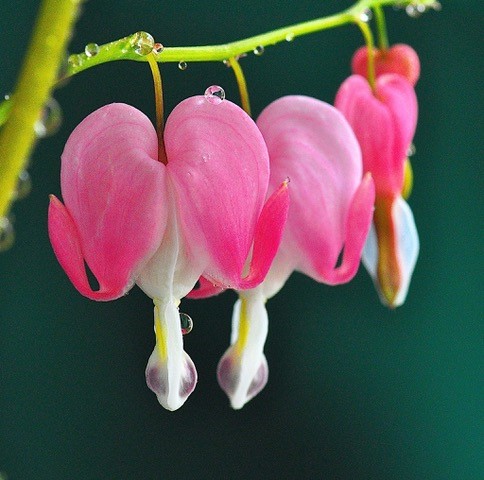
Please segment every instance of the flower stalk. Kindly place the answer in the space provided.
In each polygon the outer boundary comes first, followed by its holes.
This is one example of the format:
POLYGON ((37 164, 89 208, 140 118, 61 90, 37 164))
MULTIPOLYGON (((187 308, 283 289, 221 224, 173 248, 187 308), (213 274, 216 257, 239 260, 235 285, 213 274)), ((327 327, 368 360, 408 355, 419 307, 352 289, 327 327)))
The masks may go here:
POLYGON ((0 219, 8 215, 20 172, 24 169, 32 150, 36 138, 34 126, 41 116, 43 107, 49 98, 53 87, 57 80, 58 71, 64 56, 67 42, 70 36, 78 8, 78 2, 50 0, 44 0, 41 4, 37 21, 33 33, 11 102, 11 107, 7 109, 8 113, 8 118, 0 133, 0 219))

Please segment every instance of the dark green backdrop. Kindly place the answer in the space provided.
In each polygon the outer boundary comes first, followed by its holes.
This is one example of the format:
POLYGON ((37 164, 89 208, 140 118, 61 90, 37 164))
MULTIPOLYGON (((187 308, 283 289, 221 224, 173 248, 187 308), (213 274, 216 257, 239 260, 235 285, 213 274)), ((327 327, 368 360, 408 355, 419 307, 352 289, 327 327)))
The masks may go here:
MULTIPOLYGON (((270 366, 270 380, 265 390, 241 411, 232 411, 215 378, 216 363, 228 344, 231 308, 234 298, 231 294, 199 303, 185 301, 182 308, 195 319, 195 329, 186 339, 186 348, 198 368, 200 381, 184 408, 172 414, 162 409, 144 383, 144 368, 153 345, 152 302, 136 288, 125 298, 105 305, 89 301, 76 293, 53 256, 46 233, 48 193, 59 193, 59 159, 65 140, 77 123, 99 106, 114 101, 129 102, 154 117, 152 86, 148 66, 129 62, 105 65, 79 75, 55 94, 66 116, 58 135, 40 142, 32 159, 33 193, 15 206, 17 241, 11 250, 0 255, 0 469, 10 480, 71 479, 448 479, 470 480, 482 478, 482 336, 482 113, 482 2, 443 1, 443 10, 413 21, 402 12, 387 11, 391 41, 411 43, 420 53, 423 74, 417 88, 421 106, 414 161, 415 187, 411 202, 420 234, 421 252, 406 304, 394 312, 382 307, 363 268, 351 284, 331 289, 295 274, 281 293, 268 304, 271 321, 266 353, 270 366)), ((336 11, 351 3, 346 1, 301 0, 297 2, 99 0, 85 3, 70 49, 79 52, 87 42, 104 43, 143 28, 167 46, 225 42, 336 11)), ((331 102, 340 83, 349 73, 349 57, 362 40, 356 28, 349 27, 314 35, 268 49, 261 58, 251 56, 243 60, 255 116, 271 101, 284 94, 308 94, 331 102)), ((0 2, 0 90, 6 94, 12 89, 39 2, 0 2)), ((224 85, 229 99, 239 101, 232 73, 221 64, 193 64, 183 73, 173 65, 163 66, 167 111, 186 96, 202 93, 209 84, 224 85)))

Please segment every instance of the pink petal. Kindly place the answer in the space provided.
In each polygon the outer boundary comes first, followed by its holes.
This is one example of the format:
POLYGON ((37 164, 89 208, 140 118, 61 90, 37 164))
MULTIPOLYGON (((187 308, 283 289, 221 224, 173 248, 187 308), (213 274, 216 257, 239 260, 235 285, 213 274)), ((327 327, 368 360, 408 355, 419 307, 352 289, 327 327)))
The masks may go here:
POLYGON ((49 225, 51 241, 60 262, 79 291, 90 298, 107 300, 117 298, 130 289, 138 272, 159 246, 167 220, 165 190, 165 167, 157 161, 157 136, 149 119, 133 107, 122 104, 112 104, 99 109, 87 117, 74 131, 69 138, 62 155, 61 184, 66 211, 56 199, 51 203, 49 225), (88 290, 82 259, 86 262, 101 286, 99 292, 88 290))
POLYGON ((366 79, 358 75, 351 76, 342 84, 336 96, 335 105, 344 115, 352 127, 360 144, 363 157, 364 171, 372 173, 376 187, 377 195, 395 196, 400 194, 403 186, 404 166, 406 155, 415 131, 417 119, 417 102, 414 90, 409 82, 400 75, 386 74, 377 78, 376 87, 376 94, 374 95, 366 79))
POLYGON ((252 245, 258 220, 262 209, 268 185, 269 165, 267 149, 260 133, 252 119, 241 109, 227 100, 215 105, 201 96, 185 99, 173 111, 167 121, 164 138, 168 160, 168 170, 177 194, 177 207, 180 217, 180 227, 190 254, 198 259, 205 257, 207 267, 203 275, 222 286, 235 286, 239 283, 248 254, 252 245))
POLYGON ((319 280, 330 285, 335 285, 348 282, 354 277, 358 269, 364 245, 371 225, 373 214, 373 207, 375 199, 375 188, 370 173, 366 174, 354 196, 347 215, 346 224, 346 229, 343 254, 340 267, 335 268, 323 263, 323 267, 319 272, 319 280))
MULTIPOLYGON (((418 55, 413 48, 408 45, 402 44, 396 44, 386 50, 374 49, 375 55, 374 59, 375 65, 375 72, 377 77, 384 74, 393 73, 404 76, 414 87, 420 75, 420 63, 418 55)), ((365 45, 356 51, 352 59, 352 72, 366 78, 368 71, 368 48, 365 45)))
POLYGON ((222 293, 225 289, 215 284, 211 281, 202 276, 199 279, 199 284, 198 288, 194 288, 186 297, 192 299, 200 299, 210 297, 222 293))
POLYGON ((237 290, 249 289, 253 288, 262 282, 266 276, 279 247, 282 237, 283 232, 287 219, 289 207, 289 195, 288 182, 284 181, 280 186, 269 198, 264 206, 258 221, 255 234, 252 258, 248 275, 241 280, 236 285, 237 290))
POLYGON ((334 107, 312 98, 297 96, 289 96, 276 100, 263 111, 257 122, 265 138, 271 158, 271 188, 282 177, 289 176, 291 183, 291 199, 286 229, 281 247, 281 255, 285 262, 292 261, 295 268, 319 281, 337 283, 349 280, 356 270, 361 249, 371 221, 373 194, 371 179, 366 179, 360 188, 362 170, 360 149, 352 130, 342 115, 334 107), (344 244, 345 256, 340 270, 333 271, 344 244))

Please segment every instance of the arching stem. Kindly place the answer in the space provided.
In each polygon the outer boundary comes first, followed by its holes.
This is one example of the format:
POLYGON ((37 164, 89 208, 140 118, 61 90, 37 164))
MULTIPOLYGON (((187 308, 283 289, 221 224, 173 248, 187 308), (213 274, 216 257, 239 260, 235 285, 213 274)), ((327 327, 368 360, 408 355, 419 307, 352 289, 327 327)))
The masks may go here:
POLYGON ((233 57, 229 59, 229 63, 232 68, 237 82, 243 110, 251 117, 251 113, 250 102, 246 82, 244 74, 237 57, 233 57))
POLYGON ((155 57, 156 53, 152 52, 146 56, 152 73, 155 97, 156 119, 156 128, 158 140, 158 160, 166 165, 167 164, 167 160, 163 137, 164 125, 163 89, 162 84, 162 79, 158 64, 155 57))
POLYGON ((388 49, 389 45, 388 37, 387 32, 385 15, 382 7, 378 5, 374 7, 375 18, 377 27, 378 37, 378 43, 379 47, 382 51, 386 51, 388 49))
POLYGON ((376 92, 376 80, 374 58, 374 42, 373 35, 370 28, 368 24, 358 18, 356 21, 356 23, 360 29, 364 37, 368 52, 368 70, 367 75, 369 84, 371 88, 374 93, 376 92))

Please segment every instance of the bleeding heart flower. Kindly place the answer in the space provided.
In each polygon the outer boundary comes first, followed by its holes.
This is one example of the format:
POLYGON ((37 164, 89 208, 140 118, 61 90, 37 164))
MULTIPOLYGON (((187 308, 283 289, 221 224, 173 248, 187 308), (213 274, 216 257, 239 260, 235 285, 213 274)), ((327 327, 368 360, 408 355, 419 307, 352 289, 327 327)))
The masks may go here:
MULTIPOLYGON (((399 74, 406 78, 414 87, 420 75, 420 63, 419 58, 415 50, 407 44, 396 44, 386 50, 382 49, 374 48, 374 54, 375 74, 378 77, 384 74, 392 73, 399 74)), ((353 56, 351 64, 352 72, 366 78, 368 70, 368 46, 363 46, 357 50, 353 56)))
POLYGON ((362 149, 364 172, 372 172, 376 188, 376 198, 374 220, 363 254, 363 262, 373 279, 384 303, 394 307, 401 305, 405 299, 418 254, 419 243, 412 212, 402 197, 404 182, 405 159, 415 131, 417 120, 417 101, 413 87, 403 76, 395 74, 385 74, 377 77, 374 93, 365 77, 353 75, 344 82, 337 93, 335 105, 346 117, 353 129, 362 149))
POLYGON ((276 196, 264 206, 269 180, 269 163, 267 150, 261 134, 253 121, 236 105, 228 101, 215 104, 198 95, 181 102, 168 118, 164 134, 167 164, 159 163, 157 134, 148 118, 133 107, 123 104, 112 104, 101 108, 87 117, 72 133, 62 154, 61 185, 65 206, 52 195, 49 210, 49 236, 58 260, 79 292, 93 300, 112 300, 125 294, 136 282, 154 302, 156 345, 146 368, 147 382, 165 408, 174 410, 180 407, 195 387, 197 374, 191 358, 184 352, 178 305, 202 274, 220 287, 242 289, 255 287, 264 279, 279 245, 288 207, 287 187, 283 185, 276 196), (85 269, 85 262, 97 279, 100 290, 90 288, 85 269), (243 277, 247 256, 253 251, 248 274, 243 277))
MULTIPOLYGON (((320 282, 332 285, 348 282, 356 273, 373 214, 374 186, 369 173, 362 181, 362 165, 360 148, 351 127, 340 112, 326 103, 305 96, 288 96, 276 100, 263 111, 257 121, 269 151, 271 170, 269 191, 275 191, 283 178, 290 178, 290 203, 287 224, 279 250, 264 282, 254 289, 239 292, 240 298, 234 306, 231 344, 218 365, 218 381, 229 397, 233 408, 240 408, 264 387, 268 378, 268 368, 263 349, 268 329, 268 318, 264 303, 280 290, 293 271, 297 270, 320 282)), ((211 293, 218 293, 206 281, 202 281, 201 289, 190 296, 206 296, 211 293)))

